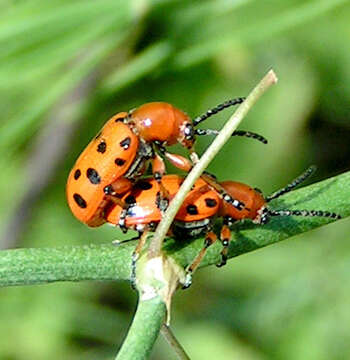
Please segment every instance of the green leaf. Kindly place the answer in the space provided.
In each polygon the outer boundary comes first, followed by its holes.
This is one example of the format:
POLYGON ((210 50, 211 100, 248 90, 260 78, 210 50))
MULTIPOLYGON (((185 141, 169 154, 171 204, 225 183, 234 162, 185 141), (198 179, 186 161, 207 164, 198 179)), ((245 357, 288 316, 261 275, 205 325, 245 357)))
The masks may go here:
MULTIPOLYGON (((131 266, 131 255, 136 243, 127 243, 116 246, 109 244, 102 245, 70 246, 58 248, 28 249, 6 250, 0 252, 0 286, 40 284, 55 281, 110 280, 130 280, 131 266)), ((326 218, 308 217, 276 217, 264 226, 254 225, 249 221, 239 223, 235 228, 229 253, 230 258, 264 247, 331 222, 333 221, 326 218)), ((276 209, 286 208, 291 209, 327 210, 339 213, 343 217, 350 216, 350 172, 340 175, 287 194, 271 203, 271 208, 276 209)), ((192 241, 169 239, 166 243, 164 248, 168 255, 173 257, 181 266, 186 266, 193 260, 203 245, 203 237, 192 241)), ((221 244, 217 243, 210 247, 201 265, 205 266, 218 263, 220 259, 221 244)))

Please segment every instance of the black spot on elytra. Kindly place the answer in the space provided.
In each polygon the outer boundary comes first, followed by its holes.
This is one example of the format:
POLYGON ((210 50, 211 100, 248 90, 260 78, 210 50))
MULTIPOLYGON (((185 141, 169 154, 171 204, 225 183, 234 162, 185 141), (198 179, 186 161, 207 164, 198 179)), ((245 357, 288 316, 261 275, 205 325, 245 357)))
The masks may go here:
POLYGON ((74 199, 77 204, 80 208, 85 208, 87 207, 87 203, 86 202, 79 194, 75 193, 73 196, 74 199))
POLYGON ((126 150, 130 147, 131 139, 130 137, 126 137, 125 139, 120 142, 120 146, 125 150, 126 150))
POLYGON ((77 169, 74 173, 74 179, 76 180, 81 176, 81 172, 80 169, 77 169))
POLYGON ((152 188, 152 184, 150 182, 144 181, 138 181, 135 185, 134 187, 138 189, 144 190, 148 190, 152 188))
POLYGON ((119 118, 115 119, 115 122, 123 122, 125 118, 123 117, 117 117, 119 118))
POLYGON ((132 205, 136 203, 136 200, 134 196, 132 195, 130 195, 125 198, 125 203, 129 205, 132 205))
POLYGON ((101 178, 96 170, 92 168, 88 168, 86 174, 87 177, 92 184, 96 185, 100 183, 101 182, 101 178))
POLYGON ((214 199, 210 198, 206 198, 205 200, 206 206, 212 208, 216 206, 217 205, 217 201, 214 199))
POLYGON ((97 147, 97 152, 104 153, 106 150, 107 145, 105 141, 103 141, 99 143, 97 147))
POLYGON ((99 132, 96 136, 95 139, 97 139, 101 137, 102 133, 103 132, 99 132))
POLYGON ((115 164, 118 166, 123 166, 125 163, 127 161, 121 158, 116 158, 115 160, 115 164))
POLYGON ((198 210, 196 205, 190 204, 192 205, 188 205, 186 208, 187 213, 191 215, 196 215, 198 214, 198 210))

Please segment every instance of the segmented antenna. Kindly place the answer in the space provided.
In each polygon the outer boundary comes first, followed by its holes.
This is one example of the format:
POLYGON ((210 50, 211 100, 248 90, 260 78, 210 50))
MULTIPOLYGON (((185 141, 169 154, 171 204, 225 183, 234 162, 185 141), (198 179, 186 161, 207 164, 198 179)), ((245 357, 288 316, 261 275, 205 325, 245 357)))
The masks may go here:
POLYGON ((266 202, 270 202, 270 201, 279 197, 284 194, 289 192, 296 187, 310 176, 313 174, 316 169, 316 165, 312 165, 304 172, 290 183, 283 188, 275 192, 266 198, 266 202))
POLYGON ((205 113, 193 119, 193 123, 194 127, 211 116, 218 113, 226 108, 239 104, 241 104, 245 99, 244 97, 240 97, 238 98, 232 99, 218 105, 211 109, 210 109, 205 113))
MULTIPOLYGON (((238 130, 233 132, 231 136, 239 136, 251 138, 255 139, 265 144, 269 143, 268 142, 266 138, 259 134, 253 132, 241 130, 238 130)), ((219 130, 211 129, 195 129, 195 134, 200 136, 213 135, 217 135, 219 134, 219 130)))
POLYGON ((269 216, 292 216, 313 217, 315 216, 319 217, 323 217, 335 219, 341 219, 341 216, 335 213, 327 211, 313 210, 274 210, 268 209, 267 213, 268 213, 269 216))

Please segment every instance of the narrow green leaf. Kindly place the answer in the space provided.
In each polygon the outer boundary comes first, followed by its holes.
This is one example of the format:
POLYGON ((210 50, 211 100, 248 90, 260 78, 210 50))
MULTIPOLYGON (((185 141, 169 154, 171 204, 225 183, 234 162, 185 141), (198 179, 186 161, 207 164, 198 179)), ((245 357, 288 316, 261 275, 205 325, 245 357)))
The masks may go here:
POLYGON ((234 32, 227 32, 223 35, 215 34, 204 42, 201 42, 196 45, 183 50, 175 57, 173 66, 180 69, 185 68, 206 60, 230 47, 236 43, 256 43, 264 41, 269 38, 289 29, 293 27, 298 26, 326 13, 347 2, 347 0, 326 0, 318 1, 308 2, 290 10, 283 14, 279 13, 272 17, 259 23, 249 24, 244 29, 235 29, 234 32))
POLYGON ((103 82, 101 91, 108 94, 115 92, 148 74, 159 66, 170 56, 172 48, 168 42, 161 42, 152 45, 144 50, 131 60, 113 73, 103 82))
MULTIPOLYGON (((40 284, 55 281, 110 280, 129 280, 131 269, 131 257, 135 244, 131 242, 117 246, 110 245, 72 246, 57 248, 5 250, 0 252, 0 286, 40 284)), ((229 257, 237 256, 283 240, 295 235, 308 231, 331 222, 331 219, 312 217, 276 217, 264 226, 255 225, 247 221, 238 224, 233 232, 233 238, 229 253, 229 257)), ((272 203, 270 208, 277 209, 301 209, 326 210, 339 213, 344 218, 350 215, 350 172, 340 175, 287 194, 272 203)), ((192 241, 169 239, 166 243, 164 249, 171 256, 182 266, 189 265, 203 245, 203 237, 192 241)), ((201 265, 205 266, 218 263, 220 259, 221 244, 217 243, 210 247, 201 265)))

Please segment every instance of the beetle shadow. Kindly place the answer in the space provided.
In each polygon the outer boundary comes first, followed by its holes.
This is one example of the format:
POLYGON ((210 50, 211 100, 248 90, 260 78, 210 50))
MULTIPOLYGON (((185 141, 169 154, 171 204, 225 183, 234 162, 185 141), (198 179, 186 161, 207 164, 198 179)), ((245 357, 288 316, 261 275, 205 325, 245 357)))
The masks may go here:
POLYGON ((170 254, 178 251, 188 246, 200 238, 203 238, 203 242, 206 234, 205 230, 203 233, 196 236, 182 235, 184 236, 174 238, 172 237, 166 237, 164 243, 163 248, 166 252, 170 254))

